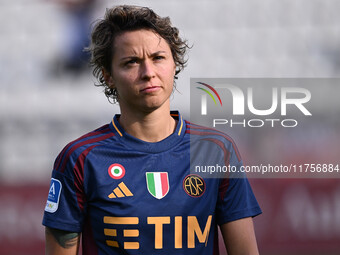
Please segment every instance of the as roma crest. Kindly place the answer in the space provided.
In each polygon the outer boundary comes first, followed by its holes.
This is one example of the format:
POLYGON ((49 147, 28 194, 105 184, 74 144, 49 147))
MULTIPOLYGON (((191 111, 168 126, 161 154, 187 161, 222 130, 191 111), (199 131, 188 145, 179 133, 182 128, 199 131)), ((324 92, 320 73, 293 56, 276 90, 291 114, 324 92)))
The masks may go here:
POLYGON ((186 176, 184 180, 183 181, 183 188, 184 190, 189 196, 194 197, 200 197, 204 194, 206 187, 206 185, 202 177, 199 176, 194 174, 192 174, 187 176, 186 176))
POLYGON ((166 196, 169 191, 169 182, 168 173, 166 172, 146 172, 146 176, 147 188, 150 194, 156 198, 161 199, 166 196))

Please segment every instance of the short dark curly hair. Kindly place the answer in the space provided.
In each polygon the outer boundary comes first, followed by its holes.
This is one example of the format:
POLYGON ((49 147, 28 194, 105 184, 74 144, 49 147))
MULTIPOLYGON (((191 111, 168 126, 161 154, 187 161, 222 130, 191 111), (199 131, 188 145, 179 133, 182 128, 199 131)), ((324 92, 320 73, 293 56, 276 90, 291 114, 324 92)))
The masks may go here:
POLYGON ((186 52, 189 47, 186 40, 181 39, 179 36, 179 30, 175 27, 173 27, 169 17, 161 17, 149 8, 136 6, 125 5, 121 5, 113 8, 107 9, 104 18, 98 21, 93 28, 91 36, 91 45, 86 49, 91 55, 90 65, 93 67, 93 75, 97 78, 100 83, 95 86, 103 86, 105 95, 114 102, 117 102, 117 91, 106 84, 102 70, 104 69, 107 72, 111 74, 112 69, 112 60, 114 52, 113 44, 116 37, 126 31, 133 31, 143 29, 152 30, 161 36, 168 44, 171 50, 174 61, 176 66, 175 79, 177 79, 177 74, 183 70, 187 61, 185 58, 186 52))

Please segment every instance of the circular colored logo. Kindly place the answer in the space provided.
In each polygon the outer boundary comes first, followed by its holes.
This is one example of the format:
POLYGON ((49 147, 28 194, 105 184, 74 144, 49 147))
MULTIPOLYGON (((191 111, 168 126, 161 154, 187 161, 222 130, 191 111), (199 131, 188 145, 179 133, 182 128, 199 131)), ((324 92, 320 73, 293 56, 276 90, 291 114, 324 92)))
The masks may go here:
POLYGON ((202 177, 199 176, 194 174, 193 174, 186 176, 184 180, 183 181, 183 188, 186 193, 190 196, 194 197, 198 197, 202 196, 205 191, 206 187, 206 185, 202 177))
POLYGON ((125 173, 125 168, 120 164, 116 163, 109 166, 111 167, 108 168, 108 172, 111 178, 116 179, 120 179, 124 177, 125 173))

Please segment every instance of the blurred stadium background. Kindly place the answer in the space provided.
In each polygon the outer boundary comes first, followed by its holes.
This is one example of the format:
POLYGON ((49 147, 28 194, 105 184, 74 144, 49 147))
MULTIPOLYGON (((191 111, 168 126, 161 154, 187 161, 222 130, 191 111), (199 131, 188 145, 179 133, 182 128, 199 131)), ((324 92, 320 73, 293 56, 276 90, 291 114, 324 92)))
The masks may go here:
MULTIPOLYGON (((72 42, 77 41, 78 32, 88 25, 88 20, 95 20, 103 15, 105 8, 118 4, 132 4, 149 6, 162 16, 170 16, 174 25, 180 28, 181 33, 193 46, 189 53, 189 63, 177 82, 177 87, 180 93, 176 92, 172 100, 173 109, 178 109, 189 119, 189 86, 191 77, 338 77, 340 73, 340 2, 336 0, 248 0, 244 1, 230 0, 116 1, 100 0, 92 2, 89 9, 78 13, 76 0, 18 0, 12 1, 0 0, 0 217, 0 255, 15 255, 44 254, 44 229, 41 224, 52 166, 55 157, 67 142, 109 121, 119 108, 108 103, 100 88, 93 87, 94 79, 83 62, 70 63, 67 59, 73 49, 72 42)), ((252 179, 251 183, 264 212, 262 216, 255 218, 256 231, 261 254, 275 255, 286 254, 314 254, 323 255, 340 254, 340 179, 275 179, 252 179)), ((246 141, 241 140, 239 146, 242 154, 248 154, 246 141)), ((334 139, 339 139, 338 131, 333 128, 334 139)), ((269 146, 271 135, 262 143, 269 146)))

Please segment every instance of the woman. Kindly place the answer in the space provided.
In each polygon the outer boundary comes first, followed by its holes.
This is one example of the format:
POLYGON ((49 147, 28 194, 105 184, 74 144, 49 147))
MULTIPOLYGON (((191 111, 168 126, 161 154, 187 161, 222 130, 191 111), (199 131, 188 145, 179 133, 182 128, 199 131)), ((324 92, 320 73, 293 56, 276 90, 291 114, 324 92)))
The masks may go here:
POLYGON ((171 26, 169 18, 161 18, 148 8, 129 6, 120 6, 107 10, 105 17, 95 27, 92 34, 91 52, 95 75, 105 89, 105 95, 119 103, 121 114, 116 114, 111 123, 83 136, 67 145, 55 161, 49 194, 45 210, 43 223, 46 227, 46 254, 77 254, 81 232, 82 233, 82 254, 218 254, 218 244, 217 225, 219 225, 229 254, 258 254, 252 219, 261 212, 247 180, 243 178, 213 178, 205 179, 198 175, 190 173, 190 144, 195 136, 202 146, 192 145, 196 153, 205 153, 204 148, 208 148, 226 164, 240 166, 241 160, 233 143, 226 135, 215 130, 208 130, 183 120, 179 112, 170 112, 169 98, 173 91, 174 78, 183 68, 185 64, 184 56, 187 45, 178 35, 178 30, 171 26))

